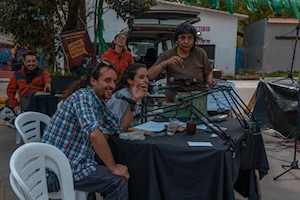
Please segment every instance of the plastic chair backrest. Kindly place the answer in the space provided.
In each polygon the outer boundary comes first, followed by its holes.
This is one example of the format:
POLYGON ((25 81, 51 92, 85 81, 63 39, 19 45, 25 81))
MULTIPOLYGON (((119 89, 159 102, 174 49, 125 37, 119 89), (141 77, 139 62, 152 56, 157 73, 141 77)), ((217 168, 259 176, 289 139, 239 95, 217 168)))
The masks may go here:
POLYGON ((28 112, 21 113, 15 120, 15 126, 18 132, 21 136, 24 142, 24 143, 33 142, 40 142, 41 140, 41 132, 40 125, 41 127, 41 122, 47 125, 50 122, 51 118, 43 113, 28 111, 28 112))
MULTIPOLYGON (((24 199, 37 200, 48 200, 49 198, 47 188, 46 174, 45 169, 48 168, 56 174, 60 184, 60 191, 62 200, 74 200, 75 196, 72 172, 69 162, 66 156, 57 148, 51 145, 43 143, 36 142, 32 142, 23 145, 16 150, 11 156, 9 164, 11 172, 17 184, 21 189, 24 195, 24 199)), ((21 194, 19 191, 19 195, 21 194)))
POLYGON ((22 190, 16 181, 12 174, 13 173, 10 173, 9 178, 10 184, 13 190, 19 199, 24 199, 24 195, 25 196, 22 190))

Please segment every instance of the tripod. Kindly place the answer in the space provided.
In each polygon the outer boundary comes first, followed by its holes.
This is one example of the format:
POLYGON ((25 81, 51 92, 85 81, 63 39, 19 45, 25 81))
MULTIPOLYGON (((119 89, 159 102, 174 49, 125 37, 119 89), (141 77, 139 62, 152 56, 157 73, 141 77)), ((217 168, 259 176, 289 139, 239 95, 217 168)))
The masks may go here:
POLYGON ((293 78, 293 73, 292 75, 294 64, 295 56, 297 47, 297 43, 299 35, 300 23, 300 19, 299 22, 295 29, 290 32, 287 33, 283 35, 278 37, 277 35, 276 39, 279 39, 292 32, 296 30, 296 34, 295 43, 293 51, 292 61, 290 70, 287 77, 283 79, 281 79, 274 81, 274 83, 279 81, 282 80, 287 79, 291 79, 294 84, 294 80, 296 82, 293 78))
POLYGON ((296 160, 297 147, 297 143, 299 135, 298 133, 300 124, 300 86, 298 82, 298 100, 297 109, 298 113, 297 120, 295 136, 294 151, 294 158, 291 164, 289 165, 282 165, 283 168, 288 167, 290 168, 288 169, 279 175, 275 177, 274 176, 274 180, 278 180, 276 179, 293 169, 300 169, 298 164, 298 160, 296 160))

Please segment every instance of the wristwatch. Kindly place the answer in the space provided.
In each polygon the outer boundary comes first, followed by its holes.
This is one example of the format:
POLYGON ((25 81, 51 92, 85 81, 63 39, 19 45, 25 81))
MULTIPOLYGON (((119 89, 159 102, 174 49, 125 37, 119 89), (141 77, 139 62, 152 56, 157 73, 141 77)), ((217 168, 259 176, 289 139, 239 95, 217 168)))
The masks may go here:
POLYGON ((166 68, 166 67, 162 61, 160 64, 160 66, 162 69, 163 70, 167 69, 166 68))

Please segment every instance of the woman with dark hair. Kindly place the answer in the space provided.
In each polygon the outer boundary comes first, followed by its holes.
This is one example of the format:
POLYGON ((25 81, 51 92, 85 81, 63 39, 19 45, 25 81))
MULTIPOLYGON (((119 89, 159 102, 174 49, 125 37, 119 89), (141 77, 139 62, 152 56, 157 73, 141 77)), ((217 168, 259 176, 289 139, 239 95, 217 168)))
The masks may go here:
MULTIPOLYGON (((208 57, 204 49, 195 46, 197 38, 196 30, 191 24, 187 23, 182 23, 176 28, 175 33, 174 42, 175 40, 175 47, 162 53, 157 60, 149 70, 149 79, 152 80, 156 78, 159 74, 166 70, 167 80, 167 85, 169 85, 169 78, 174 77, 175 79, 186 78, 195 81, 200 84, 205 83, 215 86, 216 82, 213 78, 212 73, 212 69, 209 62, 208 57)), ((198 91, 204 90, 200 87, 194 86, 192 85, 188 86, 184 83, 177 82, 176 85, 181 85, 185 87, 190 91, 198 91)), ((166 91, 166 101, 173 101, 173 96, 170 91, 166 91)))
POLYGON ((102 55, 100 59, 103 60, 105 60, 113 64, 116 68, 117 72, 117 76, 118 78, 120 77, 127 66, 134 63, 134 59, 132 55, 126 48, 126 37, 122 34, 117 34, 114 39, 112 43, 110 48, 102 55))
MULTIPOLYGON (((138 63, 137 64, 133 64, 128 66, 125 70, 118 82, 116 89, 116 91, 113 95, 111 99, 107 102, 108 107, 110 107, 118 116, 122 118, 124 116, 126 109, 130 106, 128 102, 121 99, 116 98, 117 93, 126 97, 132 99, 141 104, 141 99, 133 99, 132 93, 133 89, 136 85, 141 84, 143 89, 145 93, 146 94, 148 90, 148 82, 149 84, 148 76, 148 72, 146 66, 142 64, 138 63)), ((139 112, 140 112, 140 107, 135 106, 131 108, 135 114, 139 112)))

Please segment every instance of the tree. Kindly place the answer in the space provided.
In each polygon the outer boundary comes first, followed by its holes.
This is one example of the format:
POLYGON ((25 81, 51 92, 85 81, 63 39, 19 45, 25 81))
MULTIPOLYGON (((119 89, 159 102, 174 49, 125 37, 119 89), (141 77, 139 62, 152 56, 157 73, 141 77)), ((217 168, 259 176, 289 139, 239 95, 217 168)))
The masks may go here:
MULTIPOLYGON (((201 0, 201 4, 193 0, 188 3, 194 6, 200 6, 205 8, 216 9, 223 11, 234 10, 236 13, 248 15, 248 18, 238 22, 238 28, 237 47, 243 47, 243 37, 244 27, 248 25, 259 21, 269 17, 279 16, 286 17, 296 17, 296 12, 291 13, 291 9, 285 9, 282 7, 278 10, 278 3, 271 4, 268 0, 263 3, 260 1, 256 1, 257 3, 246 1, 235 1, 231 2, 223 1, 201 0), (228 6, 232 6, 232 8, 228 9, 228 6)), ((168 0, 170 1, 177 2, 176 0, 168 0)), ((288 4, 288 2, 285 3, 288 4)))
MULTIPOLYGON (((60 32, 82 28, 86 28, 86 20, 85 1, 81 0, 25 0, 8 0, 0 2, 0 31, 6 33, 10 33, 14 35, 14 42, 24 45, 30 44, 31 49, 41 48, 50 54, 53 61, 56 54, 60 52, 59 47, 60 47, 58 37, 60 32)), ((250 16, 249 13, 257 11, 261 13, 260 17, 266 17, 275 12, 275 14, 285 13, 290 16, 292 12, 300 19, 299 4, 298 0, 264 0, 263 2, 260 0, 208 0, 174 0, 177 2, 184 2, 188 4, 205 6, 216 9, 226 10, 231 13, 235 10, 240 13, 244 13, 249 15, 249 19, 244 21, 250 21, 250 19, 257 20, 257 15, 250 16)), ((137 16, 146 12, 157 2, 154 0, 106 0, 110 9, 114 9, 121 18, 125 21, 131 15, 137 16)), ((96 33, 99 37, 103 37, 100 31, 103 31, 103 26, 102 15, 104 12, 102 7, 97 7, 94 14, 98 19, 98 29, 96 33)), ((98 3, 102 6, 104 0, 96 0, 96 8, 98 3)), ((103 38, 95 40, 99 42, 104 42, 103 38)))
POLYGON ((300 18, 300 2, 297 0, 261 0, 222 0, 224 1, 216 0, 170 0, 168 1, 177 2, 184 2, 191 5, 200 5, 201 7, 205 7, 227 11, 232 14, 234 11, 238 13, 240 13, 241 9, 241 7, 244 12, 250 11, 251 13, 258 12, 262 12, 265 8, 268 12, 271 11, 275 13, 275 15, 295 15, 299 20, 300 18))
POLYGON ((57 2, 53 1, 40 0, 36 1, 9 0, 4 3, 2 2, 0 5, 0 12, 2 13, 0 16, 1 32, 13 34, 15 42, 25 46, 29 44, 31 49, 35 49, 43 44, 50 44, 45 46, 45 50, 51 51, 53 47, 54 38, 57 31, 53 26, 54 24, 53 18, 57 2))
POLYGON ((68 31, 76 29, 82 29, 86 28, 86 16, 85 1, 83 0, 73 0, 69 1, 67 14, 68 14, 65 25, 63 26, 62 31, 68 31))
POLYGON ((61 52, 59 40, 59 33, 75 29, 85 28, 85 1, 79 0, 55 0, 51 1, 45 0, 29 0, 25 1, 21 0, 9 0, 0 3, 0 12, 2 13, 0 16, 0 32, 9 33, 14 36, 14 42, 25 46, 29 45, 29 49, 35 51, 39 48, 48 53, 51 67, 53 66, 55 59, 55 55, 61 52))
POLYGON ((138 16, 145 13, 150 10, 150 7, 156 5, 156 1, 154 0, 106 0, 106 1, 109 6, 109 8, 115 10, 120 17, 125 21, 129 16, 129 15, 138 16))

